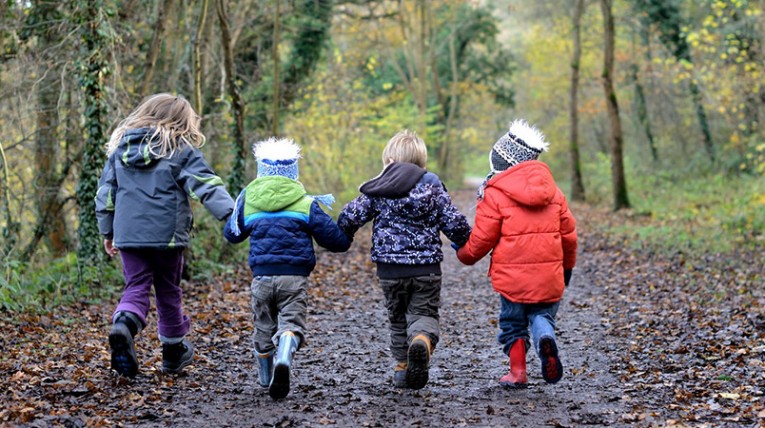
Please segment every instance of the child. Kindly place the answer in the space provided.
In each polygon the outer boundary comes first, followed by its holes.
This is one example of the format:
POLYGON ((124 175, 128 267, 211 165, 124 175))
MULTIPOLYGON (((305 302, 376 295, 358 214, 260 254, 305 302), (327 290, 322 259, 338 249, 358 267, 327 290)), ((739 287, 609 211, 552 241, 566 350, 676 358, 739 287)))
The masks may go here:
POLYGON ((330 204, 335 200, 329 195, 313 197, 307 195, 302 184, 298 180, 298 162, 301 148, 291 140, 272 138, 253 147, 258 166, 257 178, 242 191, 236 200, 234 213, 226 223, 224 234, 228 242, 239 243, 250 237, 249 263, 254 277, 251 285, 253 317, 255 330, 253 340, 259 368, 259 384, 269 388, 269 393, 273 399, 283 398, 288 394, 290 386, 290 372, 294 353, 305 343, 307 278, 316 265, 312 237, 321 246, 333 252, 343 252, 349 248, 350 242, 327 214, 322 211, 317 201, 330 204))
POLYGON ((200 119, 184 97, 167 94, 157 94, 146 98, 113 132, 107 146, 108 159, 100 180, 96 198, 96 210, 100 232, 104 237, 104 247, 110 257, 120 252, 126 282, 121 300, 112 318, 113 323, 109 338, 111 350, 111 367, 122 375, 135 378, 139 367, 134 347, 134 338, 145 326, 150 304, 149 295, 152 285, 155 289, 159 336, 162 346, 162 371, 176 373, 191 363, 194 352, 192 344, 185 338, 190 326, 190 318, 182 312, 181 272, 183 264, 183 249, 188 245, 192 219, 189 197, 199 201, 219 220, 225 219, 233 210, 233 201, 225 189, 222 181, 207 164, 199 148, 206 140, 199 128, 200 119))
POLYGON ((361 195, 345 206, 338 218, 338 224, 351 239, 357 230, 367 222, 374 220, 371 258, 377 265, 377 273, 385 298, 390 324, 391 351, 396 361, 393 379, 394 387, 419 389, 427 384, 430 357, 439 339, 439 315, 441 280, 440 263, 443 259, 439 232, 443 231, 449 239, 459 245, 464 245, 471 231, 467 220, 452 203, 446 190, 437 175, 426 171, 427 151, 425 144, 414 132, 402 131, 391 138, 384 149, 382 156, 384 168, 381 174, 360 186, 361 195))
POLYGON ((501 305, 499 342, 510 359, 510 372, 499 380, 501 385, 512 388, 527 387, 526 351, 530 328, 534 346, 541 360, 543 379, 549 383, 555 383, 561 379, 562 369, 554 334, 555 318, 564 289, 568 283, 576 260, 577 237, 574 218, 568 207, 565 196, 557 186, 547 165, 536 160, 540 153, 547 150, 548 144, 539 130, 520 120, 512 123, 509 132, 499 139, 490 153, 491 172, 480 188, 474 228, 466 245, 458 250, 457 256, 464 264, 473 264, 493 250, 489 272, 494 289, 500 294, 501 305))

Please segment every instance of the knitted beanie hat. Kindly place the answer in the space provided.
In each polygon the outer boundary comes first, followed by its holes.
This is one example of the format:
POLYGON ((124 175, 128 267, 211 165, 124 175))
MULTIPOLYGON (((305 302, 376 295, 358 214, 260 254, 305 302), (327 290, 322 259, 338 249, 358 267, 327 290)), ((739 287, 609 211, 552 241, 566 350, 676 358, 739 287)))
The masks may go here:
POLYGON ((299 175, 298 160, 300 157, 300 148, 292 139, 279 139, 272 137, 264 141, 253 144, 253 152, 257 162, 257 176, 262 177, 278 175, 297 180, 299 175))
POLYGON ((509 132, 503 135, 494 145, 490 153, 490 165, 493 173, 498 173, 503 171, 522 162, 532 160, 536 160, 543 151, 547 151, 549 144, 545 141, 544 136, 539 130, 529 124, 524 120, 515 120, 510 125, 509 132))

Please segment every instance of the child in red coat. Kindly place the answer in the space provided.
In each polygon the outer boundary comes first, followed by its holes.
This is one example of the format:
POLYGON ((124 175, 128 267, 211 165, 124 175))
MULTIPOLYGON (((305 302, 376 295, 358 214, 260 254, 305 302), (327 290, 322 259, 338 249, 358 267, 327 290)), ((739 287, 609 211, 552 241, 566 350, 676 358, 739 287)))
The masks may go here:
POLYGON ((463 263, 472 265, 492 251, 489 274, 494 290, 500 294, 501 306, 498 338, 510 360, 510 371, 499 380, 504 387, 522 388, 527 386, 526 351, 530 332, 534 347, 541 360, 543 379, 549 383, 555 383, 562 378, 562 368, 555 339, 555 318, 565 287, 568 283, 576 260, 577 236, 574 217, 569 209, 565 196, 557 186, 547 165, 536 160, 541 152, 547 150, 548 145, 540 131, 523 121, 516 121, 511 124, 509 132, 501 137, 493 147, 490 157, 491 172, 479 190, 479 196, 474 227, 467 243, 457 251, 457 256, 463 263))

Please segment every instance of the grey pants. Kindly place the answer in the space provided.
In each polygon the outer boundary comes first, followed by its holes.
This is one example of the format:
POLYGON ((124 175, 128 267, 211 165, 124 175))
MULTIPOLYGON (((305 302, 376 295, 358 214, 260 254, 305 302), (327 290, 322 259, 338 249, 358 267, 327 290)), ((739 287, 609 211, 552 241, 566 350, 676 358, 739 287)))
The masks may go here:
POLYGON ((407 361, 407 351, 412 339, 419 334, 425 334, 431 341, 432 349, 436 346, 439 339, 439 314, 441 282, 441 275, 432 274, 427 276, 391 279, 379 278, 380 284, 384 294, 390 323, 391 351, 396 361, 407 361))
POLYGON ((255 351, 259 353, 265 353, 273 351, 278 345, 279 338, 282 333, 289 331, 295 333, 299 340, 299 347, 304 342, 307 304, 307 278, 303 276, 255 276, 251 284, 251 301, 255 331, 253 337, 255 351))

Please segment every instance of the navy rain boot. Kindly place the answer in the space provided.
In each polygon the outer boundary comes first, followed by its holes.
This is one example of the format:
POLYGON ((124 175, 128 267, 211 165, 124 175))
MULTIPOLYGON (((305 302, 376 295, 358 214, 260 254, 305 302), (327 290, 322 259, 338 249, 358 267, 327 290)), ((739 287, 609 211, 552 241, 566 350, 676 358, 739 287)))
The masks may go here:
POLYGON ((293 361, 293 357, 298 345, 298 339, 293 332, 288 332, 283 333, 280 337, 278 350, 276 356, 273 375, 269 388, 269 395, 274 399, 280 399, 286 397, 289 392, 290 386, 290 378, 291 366, 293 361))

